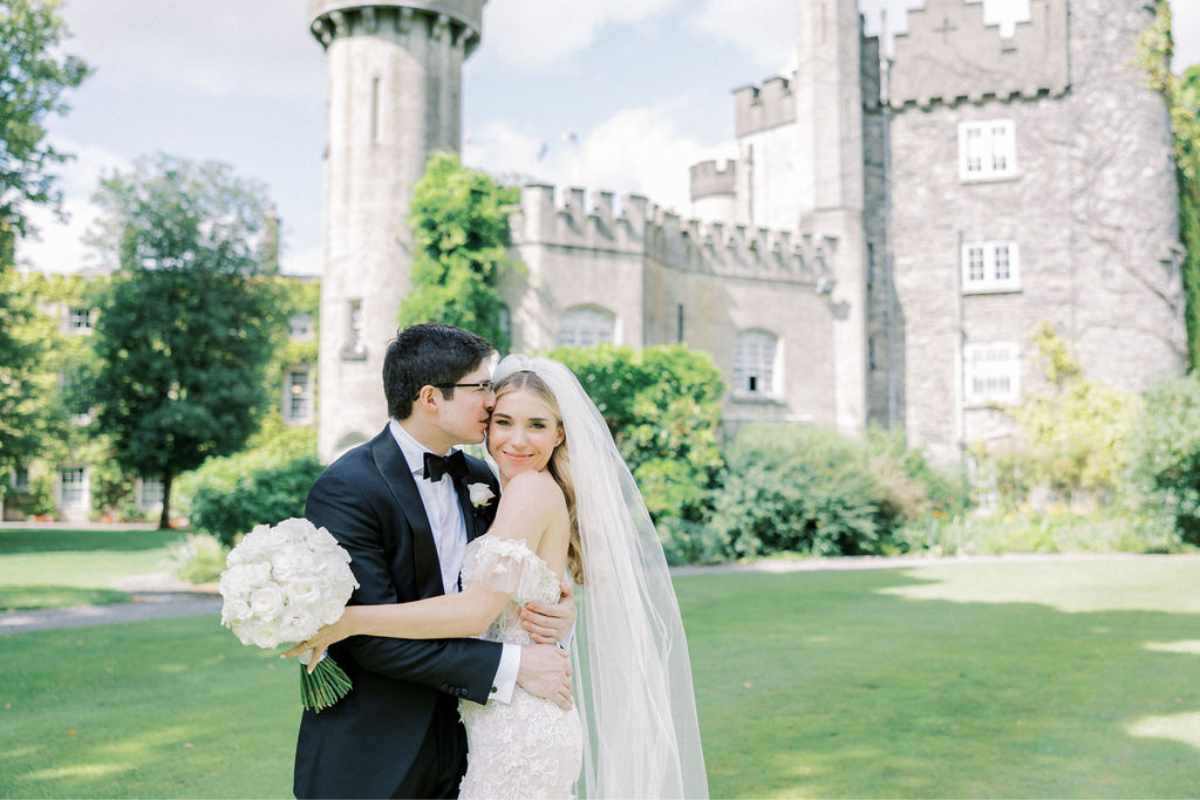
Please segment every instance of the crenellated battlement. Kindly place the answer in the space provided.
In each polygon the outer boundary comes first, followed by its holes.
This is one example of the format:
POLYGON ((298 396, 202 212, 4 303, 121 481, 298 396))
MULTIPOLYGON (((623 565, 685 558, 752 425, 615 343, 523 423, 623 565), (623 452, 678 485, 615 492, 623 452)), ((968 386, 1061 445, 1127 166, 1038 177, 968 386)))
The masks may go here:
POLYGON ((402 39, 411 35, 414 30, 424 30, 430 40, 443 41, 462 49, 468 57, 479 44, 484 0, 312 0, 308 1, 308 13, 312 35, 327 49, 335 38, 357 35, 394 35, 402 39))
POLYGON ((790 80, 781 75, 767 80, 760 86, 750 85, 735 90, 735 136, 740 137, 771 128, 796 122, 796 106, 790 80))
POLYGON ((528 184, 522 187, 520 206, 511 219, 514 244, 519 247, 531 245, 643 257, 673 269, 696 273, 807 284, 826 292, 835 276, 836 238, 794 234, 793 232, 684 219, 636 194, 622 195, 619 210, 615 208, 613 192, 592 192, 590 198, 584 188, 565 189, 562 206, 555 203, 555 187, 543 184, 528 184))
POLYGON ((722 166, 715 160, 700 162, 691 166, 689 170, 690 186, 690 196, 693 201, 708 197, 731 195, 736 193, 736 159, 730 159, 722 166))
POLYGON ((1033 98, 1043 95, 1060 96, 1070 83, 1068 52, 1068 17, 1066 0, 1030 0, 1030 20, 1017 23, 1013 38, 1002 38, 997 24, 984 24, 982 3, 963 0, 926 0, 925 8, 908 11, 908 34, 896 34, 890 77, 890 104, 897 109, 912 104, 924 109, 936 103, 981 102, 988 99, 1033 98))

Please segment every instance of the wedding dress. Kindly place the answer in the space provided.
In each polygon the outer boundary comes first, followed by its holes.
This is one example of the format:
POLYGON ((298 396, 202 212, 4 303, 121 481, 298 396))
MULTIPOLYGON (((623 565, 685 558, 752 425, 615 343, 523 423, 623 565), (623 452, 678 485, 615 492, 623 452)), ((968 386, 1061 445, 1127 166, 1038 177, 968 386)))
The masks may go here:
MULTIPOLYGON (((581 772, 583 740, 578 710, 564 711, 551 701, 531 695, 517 686, 509 704, 494 702, 483 705, 461 699, 458 710, 466 728, 468 743, 468 768, 460 787, 459 798, 567 798, 573 796, 573 787, 581 772)), ((532 643, 530 636, 521 626, 520 611, 527 601, 554 603, 559 599, 559 578, 524 542, 484 535, 467 545, 462 570, 464 584, 478 579, 490 590, 510 593, 511 599, 483 637, 488 640, 520 645, 532 643)))

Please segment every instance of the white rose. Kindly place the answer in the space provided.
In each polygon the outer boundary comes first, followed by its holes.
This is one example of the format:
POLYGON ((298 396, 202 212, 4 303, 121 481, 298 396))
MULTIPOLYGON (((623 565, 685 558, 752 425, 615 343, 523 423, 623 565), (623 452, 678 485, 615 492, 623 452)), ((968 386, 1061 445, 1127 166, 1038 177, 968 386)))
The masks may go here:
POLYGON ((256 622, 250 622, 242 629, 253 645, 266 649, 270 649, 276 647, 283 641, 279 636, 273 625, 256 622))
POLYGON ((250 605, 256 619, 264 621, 275 620, 282 612, 285 605, 285 596, 276 585, 267 585, 254 590, 250 598, 250 605))
POLYGON ((239 623, 249 621, 253 616, 253 611, 246 597, 239 596, 235 597, 227 597, 223 603, 222 612, 222 624, 229 625, 232 623, 239 623))
POLYGON ((337 622, 341 617, 344 611, 345 605, 345 601, 340 601, 333 599, 326 602, 321 610, 320 617, 320 621, 322 625, 328 625, 337 622))
POLYGON ((488 505, 496 496, 489 486, 484 483, 471 483, 468 488, 471 503, 476 507, 482 507, 488 505))
POLYGON ((286 590, 289 604, 296 604, 307 606, 314 604, 320 597, 320 586, 317 580, 306 576, 300 576, 287 583, 286 590))

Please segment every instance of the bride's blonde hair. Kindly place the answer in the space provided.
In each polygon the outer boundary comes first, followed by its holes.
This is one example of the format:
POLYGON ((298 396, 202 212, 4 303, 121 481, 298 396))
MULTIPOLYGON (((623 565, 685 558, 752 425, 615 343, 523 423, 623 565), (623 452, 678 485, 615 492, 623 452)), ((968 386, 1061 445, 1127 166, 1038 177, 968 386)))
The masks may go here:
MULTIPOLYGON (((564 431, 564 439, 554 450, 548 463, 548 470, 563 492, 567 505, 570 520, 567 565, 575 583, 580 586, 584 585, 584 574, 582 558, 582 545, 578 525, 574 486, 570 466, 568 442, 564 431)), ((559 429, 563 429, 562 415, 556 398, 544 381, 531 371, 517 371, 507 376, 497 383, 494 388, 496 403, 503 396, 512 392, 523 390, 528 392, 546 405, 555 417, 559 429)))

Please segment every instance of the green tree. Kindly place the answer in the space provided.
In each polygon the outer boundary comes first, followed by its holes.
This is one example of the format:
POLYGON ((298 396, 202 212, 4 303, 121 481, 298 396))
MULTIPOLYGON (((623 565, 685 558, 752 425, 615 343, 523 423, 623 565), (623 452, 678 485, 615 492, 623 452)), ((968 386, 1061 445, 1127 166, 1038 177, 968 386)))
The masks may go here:
POLYGON ((637 352, 627 347, 601 345, 588 348, 558 348, 548 355, 570 367, 602 413, 627 464, 639 484, 649 511, 658 522, 666 518, 697 522, 709 515, 711 494, 723 464, 717 442, 724 379, 708 355, 677 345, 649 347, 637 352))
MULTIPOLYGON (((0 264, 0 476, 7 476, 10 468, 27 463, 41 453, 49 443, 62 436, 66 418, 63 406, 58 402, 57 375, 43 367, 48 345, 56 335, 53 320, 37 309, 34 287, 9 265, 0 264)), ((7 490, 8 482, 6 478, 0 485, 0 498, 7 490)))
POLYGON ((94 242, 104 250, 119 252, 120 265, 103 300, 93 340, 98 362, 93 384, 99 430, 112 436, 115 460, 124 468, 146 477, 160 477, 165 488, 161 527, 168 527, 172 480, 177 474, 197 467, 208 457, 235 453, 258 428, 268 402, 266 369, 281 320, 277 285, 260 275, 266 202, 261 186, 236 179, 227 166, 215 163, 195 164, 161 155, 156 161, 141 161, 134 172, 105 179, 95 199, 104 211, 94 242))
POLYGON ((88 73, 88 67, 77 57, 62 54, 61 47, 68 34, 59 12, 61 0, 8 0, 0 5, 0 97, 0 221, 22 238, 30 232, 26 209, 29 204, 48 205, 57 209, 61 204, 61 192, 54 187, 54 178, 47 170, 69 157, 47 142, 45 125, 48 115, 65 113, 69 108, 61 99, 64 90, 80 85, 88 73))
POLYGON ((1156 16, 1154 23, 1144 31, 1139 39, 1139 63, 1147 73, 1147 84, 1163 96, 1170 114, 1179 198, 1180 234, 1185 253, 1182 274, 1185 298, 1189 364, 1193 370, 1200 366, 1200 65, 1193 65, 1179 76, 1171 71, 1171 62, 1174 48, 1171 32, 1171 10, 1168 0, 1155 0, 1156 16))
POLYGON ((519 200, 517 187, 503 186, 483 172, 462 167, 454 153, 436 153, 430 158, 424 175, 414 188, 410 220, 414 242, 410 291, 402 302, 399 319, 402 326, 429 321, 457 325, 486 338, 503 353, 511 344, 500 323, 502 303, 496 288, 501 273, 518 265, 508 254, 510 239, 507 210, 519 200))

